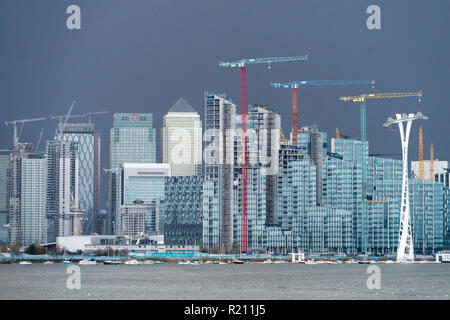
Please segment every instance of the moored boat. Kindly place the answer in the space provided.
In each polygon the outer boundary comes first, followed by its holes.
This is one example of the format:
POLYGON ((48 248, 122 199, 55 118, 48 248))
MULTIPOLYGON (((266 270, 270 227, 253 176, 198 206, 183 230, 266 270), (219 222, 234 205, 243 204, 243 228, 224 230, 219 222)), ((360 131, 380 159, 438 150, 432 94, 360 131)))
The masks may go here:
POLYGON ((141 262, 136 259, 130 259, 132 260, 128 260, 124 263, 127 265, 140 265, 143 263, 141 262))
POLYGON ((23 265, 30 265, 33 263, 29 261, 22 261, 18 264, 23 265))
POLYGON ((80 260, 79 263, 81 265, 95 265, 98 263, 95 260, 91 259, 82 259, 84 260, 80 260))

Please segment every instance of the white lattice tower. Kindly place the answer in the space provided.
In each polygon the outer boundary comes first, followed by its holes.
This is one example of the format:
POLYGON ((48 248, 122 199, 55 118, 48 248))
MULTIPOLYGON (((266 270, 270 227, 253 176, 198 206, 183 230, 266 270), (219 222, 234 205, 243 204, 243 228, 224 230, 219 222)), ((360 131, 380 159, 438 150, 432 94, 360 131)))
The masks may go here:
POLYGON ((410 214, 409 195, 408 164, 408 148, 411 125, 413 120, 422 119, 429 119, 419 112, 416 114, 396 114, 396 119, 388 118, 388 121, 384 124, 385 128, 394 124, 398 124, 400 134, 402 149, 402 167, 403 171, 402 176, 402 188, 401 205, 400 218, 399 239, 397 251, 397 262, 410 261, 414 261, 414 247, 410 214), (404 131, 403 122, 406 122, 406 132, 404 131))

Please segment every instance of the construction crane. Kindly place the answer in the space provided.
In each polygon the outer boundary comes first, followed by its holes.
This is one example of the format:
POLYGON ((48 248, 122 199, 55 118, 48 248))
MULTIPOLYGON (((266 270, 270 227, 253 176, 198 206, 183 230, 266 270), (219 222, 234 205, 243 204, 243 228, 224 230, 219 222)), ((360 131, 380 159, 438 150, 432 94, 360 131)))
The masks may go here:
POLYGON ((93 112, 83 113, 82 116, 84 117, 88 117, 88 123, 92 123, 92 116, 96 115, 100 115, 108 113, 108 111, 99 111, 97 112, 93 112))
POLYGON ((302 81, 294 81, 285 83, 275 82, 271 82, 271 87, 284 88, 288 88, 292 89, 292 131, 293 139, 292 143, 297 146, 297 139, 296 132, 298 124, 298 88, 302 86, 322 86, 345 85, 359 85, 368 84, 373 85, 376 83, 375 80, 352 80, 348 81, 342 80, 306 80, 302 81))
POLYGON ((362 94, 358 96, 349 97, 340 97, 340 101, 360 102, 360 111, 361 133, 361 141, 365 142, 366 141, 366 100, 371 99, 380 99, 395 98, 416 97, 420 97, 423 95, 421 90, 420 92, 392 93, 388 93, 366 94, 362 94))
POLYGON ((429 180, 431 181, 435 181, 434 174, 434 148, 433 144, 431 144, 430 153, 430 166, 429 170, 430 170, 429 176, 429 180))
POLYGON ((24 124, 30 122, 41 121, 47 119, 44 117, 39 118, 27 119, 8 121, 4 121, 5 125, 13 125, 13 145, 15 149, 18 146, 19 140, 20 137, 23 129, 24 124), (17 133, 17 124, 20 123, 22 124, 22 128, 19 135, 17 133))
POLYGON ((223 67, 239 67, 241 71, 241 105, 242 127, 242 145, 243 147, 242 152, 243 156, 242 173, 242 221, 241 244, 241 252, 247 252, 247 198, 247 167, 246 128, 247 114, 246 109, 247 105, 246 82, 246 64, 267 64, 270 69, 271 63, 287 62, 307 60, 309 56, 305 56, 276 57, 244 59, 230 62, 219 62, 219 65, 223 67))
MULTIPOLYGON (((341 138, 345 139, 352 138, 350 137, 352 136, 348 135, 341 134, 338 128, 336 128, 336 137, 337 139, 341 139, 341 138)), ((298 129, 297 131, 299 131, 298 129)))
POLYGON ((67 117, 67 114, 65 115, 51 115, 50 114, 49 119, 57 119, 58 121, 58 128, 62 128, 63 121, 66 117, 69 119, 72 118, 81 118, 85 116, 81 115, 69 115, 71 116, 67 117))
POLYGON ((423 137, 422 126, 420 126, 419 133, 419 177, 417 177, 421 180, 424 180, 424 167, 423 148, 423 137))
POLYGON ((42 128, 39 136, 38 141, 35 148, 35 152, 38 152, 39 150, 39 148, 41 141, 44 130, 44 128, 42 128))

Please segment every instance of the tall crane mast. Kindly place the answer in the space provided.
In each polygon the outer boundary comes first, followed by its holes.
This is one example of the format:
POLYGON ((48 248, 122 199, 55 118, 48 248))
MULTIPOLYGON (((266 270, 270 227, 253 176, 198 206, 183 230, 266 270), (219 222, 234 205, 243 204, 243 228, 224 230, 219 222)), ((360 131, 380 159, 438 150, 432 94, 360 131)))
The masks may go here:
POLYGON ((13 125, 13 145, 15 149, 18 146, 20 134, 18 137, 17 130, 17 124, 20 123, 22 124, 22 129, 24 124, 30 122, 41 121, 47 119, 44 117, 39 118, 27 119, 8 121, 4 121, 5 125, 13 125))
POLYGON ((298 116, 298 88, 302 86, 322 86, 345 85, 358 85, 369 84, 373 85, 377 82, 374 80, 352 80, 348 81, 342 80, 312 80, 308 81, 304 80, 305 81, 295 81, 283 83, 277 82, 271 82, 271 87, 284 88, 288 88, 292 89, 292 135, 293 139, 292 141, 293 145, 297 145, 297 138, 298 116))
POLYGON ((223 67, 239 67, 241 71, 241 105, 242 127, 242 152, 243 156, 242 173, 242 219, 241 242, 241 252, 247 252, 247 244, 248 246, 247 237, 247 159, 246 136, 246 128, 247 114, 246 109, 247 105, 246 82, 246 64, 268 64, 269 69, 272 63, 307 60, 309 56, 292 56, 290 57, 272 57, 260 58, 242 59, 237 61, 227 62, 219 62, 219 65, 223 67))
POLYGON ((433 144, 431 144, 430 151, 430 158, 429 175, 429 180, 431 181, 435 181, 434 172, 434 148, 433 144))
POLYGON ((423 148, 423 135, 422 126, 420 126, 419 133, 419 178, 420 180, 424 180, 424 167, 423 148))
POLYGON ((39 148, 41 141, 44 130, 42 127, 38 140, 38 141, 35 147, 35 152, 39 152, 39 148))

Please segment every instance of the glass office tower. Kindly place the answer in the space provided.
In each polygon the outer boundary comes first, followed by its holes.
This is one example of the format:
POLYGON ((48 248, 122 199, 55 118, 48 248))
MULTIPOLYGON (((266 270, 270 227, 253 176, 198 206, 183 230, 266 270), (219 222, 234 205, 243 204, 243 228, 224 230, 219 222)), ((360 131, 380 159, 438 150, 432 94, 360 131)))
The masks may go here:
POLYGON ((161 202, 160 211, 160 216, 161 230, 164 234, 164 240, 166 244, 175 245, 199 245, 202 241, 202 208, 203 180, 202 176, 181 176, 176 177, 166 177, 164 200, 161 202))
POLYGON ((163 163, 167 163, 171 164, 172 172, 172 176, 184 176, 201 175, 202 171, 202 125, 199 114, 183 98, 179 98, 178 100, 163 118, 163 127, 161 130, 161 136, 163 152, 163 163))
POLYGON ((107 218, 106 225, 106 231, 109 235, 113 233, 113 227, 114 215, 119 204, 116 204, 117 195, 116 194, 116 174, 114 170, 119 169, 125 163, 156 163, 156 145, 155 130, 153 127, 153 115, 150 113, 117 113, 113 115, 114 123, 113 128, 110 129, 110 166, 111 170, 110 179, 110 187, 107 218))
POLYGON ((137 200, 149 205, 149 211, 147 217, 147 226, 148 234, 159 233, 159 205, 162 200, 164 200, 166 177, 171 177, 171 169, 170 164, 138 163, 125 163, 123 166, 123 174, 122 189, 123 205, 133 204, 137 200))
POLYGON ((91 234, 93 230, 94 220, 94 183, 95 153, 96 149, 94 143, 94 125, 91 123, 67 123, 62 134, 61 139, 68 142, 73 142, 77 143, 78 171, 78 205, 80 210, 84 212, 83 230, 83 234, 91 234))

